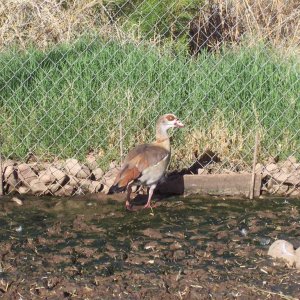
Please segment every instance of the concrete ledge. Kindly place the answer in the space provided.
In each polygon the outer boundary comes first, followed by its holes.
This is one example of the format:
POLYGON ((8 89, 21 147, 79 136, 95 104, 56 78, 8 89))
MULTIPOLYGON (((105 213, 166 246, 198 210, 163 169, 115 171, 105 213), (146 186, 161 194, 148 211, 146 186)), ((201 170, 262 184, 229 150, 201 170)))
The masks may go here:
MULTIPOLYGON (((194 194, 217 195, 222 196, 244 196, 249 197, 251 182, 251 173, 246 173, 242 174, 236 173, 238 174, 221 174, 199 175, 177 175, 169 177, 165 182, 159 185, 158 190, 160 193, 165 194, 189 195, 194 194)), ((261 187, 261 183, 262 179, 261 174, 256 174, 255 178, 254 193, 254 197, 258 197, 260 195, 261 187)))

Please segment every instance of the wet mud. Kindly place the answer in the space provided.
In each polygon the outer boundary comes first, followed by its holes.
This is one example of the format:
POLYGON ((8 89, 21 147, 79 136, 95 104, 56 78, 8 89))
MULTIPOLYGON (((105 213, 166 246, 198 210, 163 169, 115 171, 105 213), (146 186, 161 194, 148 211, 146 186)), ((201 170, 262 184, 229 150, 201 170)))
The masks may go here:
POLYGON ((106 199, 84 198, 86 199, 32 198, 24 198, 23 205, 19 206, 8 197, 0 198, 0 298, 7 299, 213 299, 299 299, 300 291, 300 271, 286 266, 284 262, 274 260, 266 255, 272 241, 281 238, 290 241, 296 247, 300 247, 300 201, 289 199, 267 199, 252 201, 247 200, 204 198, 169 198, 158 203, 158 207, 152 210, 140 210, 136 212, 125 211, 123 202, 106 199))

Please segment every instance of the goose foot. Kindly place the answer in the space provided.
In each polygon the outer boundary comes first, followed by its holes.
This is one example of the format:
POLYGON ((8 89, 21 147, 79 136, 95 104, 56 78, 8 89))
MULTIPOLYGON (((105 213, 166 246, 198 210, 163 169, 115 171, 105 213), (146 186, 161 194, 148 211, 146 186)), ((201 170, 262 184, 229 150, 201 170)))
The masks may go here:
POLYGON ((133 204, 128 201, 127 200, 125 206, 128 211, 135 211, 137 210, 133 208, 133 204))
POLYGON ((145 209, 148 208, 153 209, 151 208, 156 208, 157 206, 157 204, 155 204, 151 205, 150 203, 146 203, 146 206, 145 204, 143 208, 145 209))

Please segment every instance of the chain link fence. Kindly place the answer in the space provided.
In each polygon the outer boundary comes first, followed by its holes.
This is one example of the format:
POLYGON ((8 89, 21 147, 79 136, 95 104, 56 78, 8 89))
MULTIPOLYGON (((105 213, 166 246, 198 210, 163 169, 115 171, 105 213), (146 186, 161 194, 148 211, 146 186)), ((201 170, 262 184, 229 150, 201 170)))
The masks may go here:
POLYGON ((251 172, 256 137, 258 137, 256 171, 263 174, 262 192, 298 196, 300 181, 300 76, 299 52, 300 24, 300 6, 298 1, 228 0, 224 1, 184 0, 167 1, 149 0, 76 1, 66 0, 3 0, 0 5, 0 131, 3 184, 3 191, 7 194, 14 192, 25 193, 65 195, 107 191, 120 164, 130 147, 154 139, 155 122, 162 113, 174 113, 187 125, 183 131, 172 131, 172 160, 169 170, 195 174, 236 173, 251 172))

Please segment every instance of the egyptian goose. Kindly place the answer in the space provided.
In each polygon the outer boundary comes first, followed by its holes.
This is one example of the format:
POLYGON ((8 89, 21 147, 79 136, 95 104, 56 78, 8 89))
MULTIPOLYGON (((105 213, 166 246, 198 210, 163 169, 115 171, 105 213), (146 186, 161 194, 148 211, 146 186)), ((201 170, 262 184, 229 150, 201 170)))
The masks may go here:
POLYGON ((167 131, 171 128, 177 127, 178 128, 184 127, 183 123, 173 114, 165 114, 158 119, 156 126, 156 141, 152 143, 139 145, 129 151, 124 161, 122 168, 116 177, 113 185, 108 192, 110 194, 127 190, 126 207, 128 210, 132 210, 132 204, 130 203, 131 185, 141 185, 149 187, 148 200, 144 208, 151 208, 151 200, 153 192, 161 178, 163 177, 169 163, 171 154, 170 141, 167 131))

